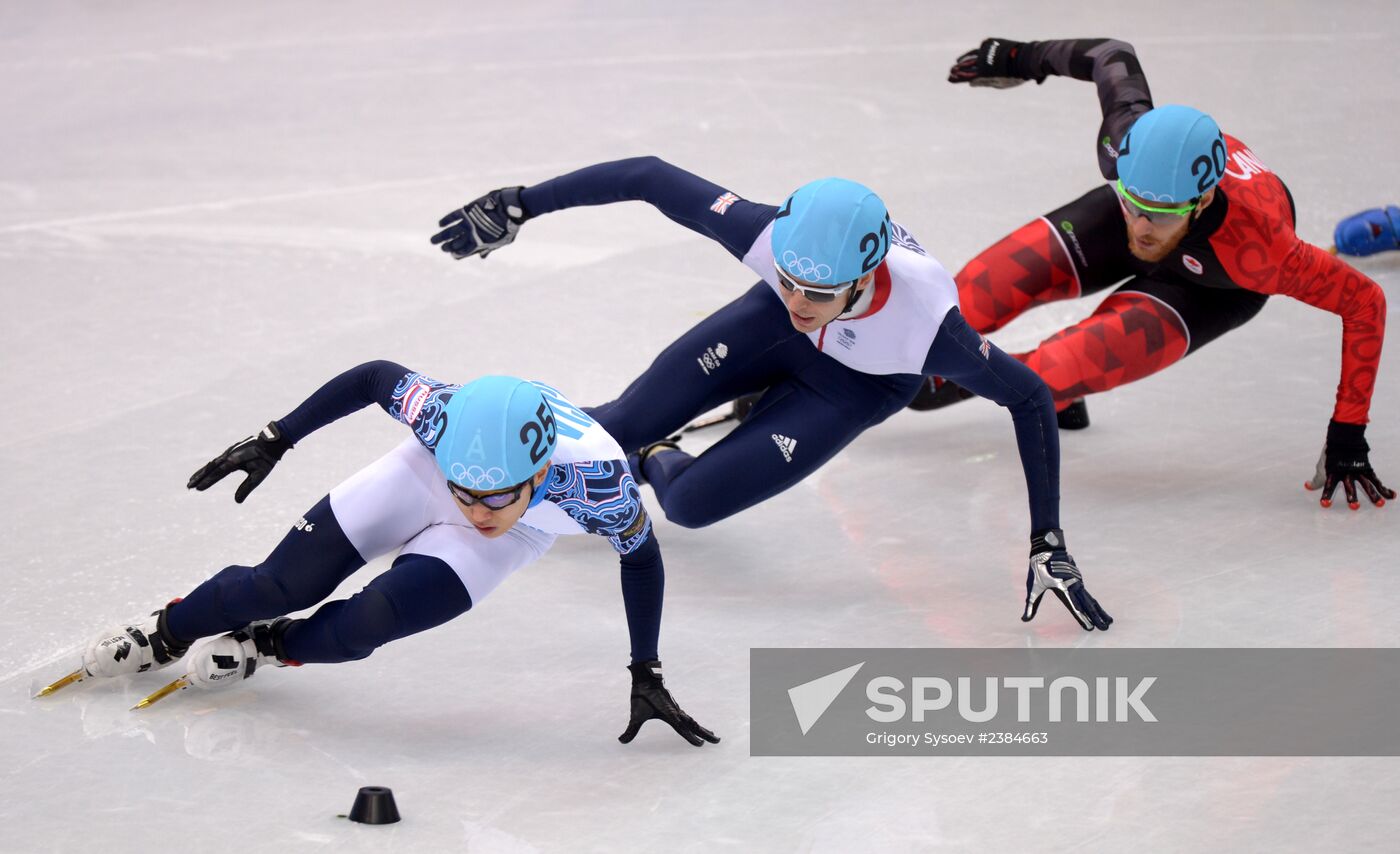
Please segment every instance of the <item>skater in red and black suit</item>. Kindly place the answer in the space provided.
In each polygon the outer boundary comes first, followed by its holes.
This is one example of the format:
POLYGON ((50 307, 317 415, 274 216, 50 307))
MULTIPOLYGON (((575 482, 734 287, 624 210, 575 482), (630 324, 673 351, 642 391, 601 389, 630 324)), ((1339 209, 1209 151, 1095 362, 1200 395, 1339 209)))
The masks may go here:
MULTIPOLYGON (((1133 47, 1110 38, 1021 42, 992 37, 959 58, 948 80, 999 89, 1056 75, 1095 82, 1104 117, 1095 141, 1100 170, 1109 183, 1025 225, 972 259, 956 276, 962 313, 977 332, 993 332, 1032 306, 1092 294, 1120 283, 1088 318, 1051 336, 1030 352, 1016 355, 1050 385, 1064 429, 1088 426, 1084 397, 1154 374, 1254 317, 1271 294, 1284 294, 1342 317, 1341 377, 1323 455, 1309 489, 1321 489, 1321 506, 1328 507, 1339 484, 1351 509, 1359 508, 1358 486, 1377 507, 1396 496, 1371 469, 1364 435, 1383 343, 1386 305, 1381 287, 1336 257, 1297 238, 1294 202, 1286 184, 1241 141, 1221 132, 1212 118, 1192 108, 1172 105, 1156 108, 1133 47)), ((954 385, 928 377, 912 408, 935 408, 969 396, 954 385)))

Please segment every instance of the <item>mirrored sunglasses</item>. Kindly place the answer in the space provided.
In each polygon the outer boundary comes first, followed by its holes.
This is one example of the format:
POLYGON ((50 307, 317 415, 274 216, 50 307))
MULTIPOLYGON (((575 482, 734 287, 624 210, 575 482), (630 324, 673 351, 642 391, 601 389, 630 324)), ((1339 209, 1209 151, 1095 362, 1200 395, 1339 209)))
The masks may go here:
POLYGON ((484 495, 477 495, 450 481, 446 482, 455 499, 464 505, 469 507, 480 503, 488 509, 494 511, 503 509, 513 504, 520 499, 526 487, 531 482, 527 480, 504 492, 495 492, 484 495))
POLYGON ((775 263, 775 269, 777 273, 780 285, 789 292, 798 291, 809 301, 815 303, 829 303, 848 290, 855 284, 855 280, 831 287, 820 287, 802 283, 794 279, 775 263))

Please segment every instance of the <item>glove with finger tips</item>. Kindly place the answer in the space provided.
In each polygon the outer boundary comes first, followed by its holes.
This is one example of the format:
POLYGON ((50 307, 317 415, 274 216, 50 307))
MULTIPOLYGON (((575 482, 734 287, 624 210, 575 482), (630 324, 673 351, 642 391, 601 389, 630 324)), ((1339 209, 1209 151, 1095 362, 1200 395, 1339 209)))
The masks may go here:
POLYGON ((1107 630, 1114 620, 1084 587, 1081 572, 1067 551, 1062 530, 1049 529, 1033 535, 1026 586, 1027 594, 1022 620, 1029 621, 1033 619, 1046 592, 1053 592, 1086 631, 1107 630))
POLYGON ((521 224, 529 218, 521 201, 522 185, 494 190, 443 217, 439 222, 440 231, 431 238, 431 242, 458 259, 480 254, 483 259, 494 250, 513 242, 521 224))
POLYGON ((1360 506, 1357 490, 1358 484, 1374 506, 1383 507, 1387 500, 1395 500, 1396 492, 1383 485, 1369 463, 1369 446, 1364 437, 1365 426, 1333 421, 1329 423, 1326 442, 1313 479, 1305 483, 1305 489, 1321 490, 1320 503, 1322 507, 1330 507, 1337 487, 1342 485, 1349 509, 1358 510, 1360 506))
POLYGON ((618 740, 624 744, 631 743, 646 720, 657 719, 668 724, 682 737, 694 746, 701 746, 703 742, 718 743, 720 738, 696 722, 680 708, 663 683, 660 660, 651 660, 629 664, 628 669, 632 675, 631 709, 629 725, 618 740))
MULTIPOLYGON (((1025 43, 999 38, 987 38, 977 48, 961 55, 949 72, 948 81, 954 83, 967 83, 975 87, 1008 88, 1024 83, 1029 78, 1018 70, 1017 63, 1025 43)), ((1037 83, 1043 82, 1043 78, 1038 78, 1037 83)))
POLYGON ((248 475, 235 492, 235 501, 241 504, 246 498, 268 475, 274 466, 293 445, 282 433, 275 422, 270 422, 258 435, 249 437, 231 446, 192 475, 187 483, 187 488, 204 491, 235 471, 245 471, 248 475))

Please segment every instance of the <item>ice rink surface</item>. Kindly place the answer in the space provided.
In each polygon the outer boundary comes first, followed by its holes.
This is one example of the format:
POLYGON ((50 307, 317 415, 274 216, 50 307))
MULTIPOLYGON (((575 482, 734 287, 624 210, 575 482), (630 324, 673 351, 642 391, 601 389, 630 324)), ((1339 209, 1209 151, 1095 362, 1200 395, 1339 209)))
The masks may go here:
MULTIPOLYGON (((126 709, 175 673, 78 686, 41 702, 29 695, 76 663, 80 641, 181 594, 225 564, 257 562, 308 506, 404 435, 377 410, 350 417, 305 440, 242 507, 225 484, 205 495, 185 491, 188 474, 224 447, 285 413, 328 377, 368 359, 389 358, 452 382, 499 371, 547 380, 582 404, 609 400, 667 343, 753 281, 725 252, 639 204, 563 213, 527 223, 517 243, 484 261, 453 262, 427 244, 438 216, 487 190, 621 157, 652 153, 765 203, 825 174, 863 180, 950 270, 1014 228, 1096 185, 1094 88, 1064 78, 1001 92, 946 85, 946 67, 983 38, 1120 37, 1136 45, 1158 104, 1186 101, 1213 114, 1290 184, 1303 238, 1326 245, 1340 216, 1400 200, 1399 7, 1390 2, 1270 3, 543 3, 108 4, 0 3, 0 398, 0 492, 4 562, 0 620, 0 849, 7 851, 991 851, 1394 850, 1400 764, 1377 758, 751 758, 748 754, 748 649, 767 646, 1391 647, 1400 629, 1400 507, 1322 510, 1302 488, 1323 442, 1338 376, 1339 318, 1278 297, 1255 320, 1159 376, 1091 399, 1092 428, 1064 436, 1063 525, 1092 590, 1118 621, 1108 634, 1084 634, 1053 601, 1028 625, 1020 623, 1028 519, 1009 418, 986 402, 888 420, 796 489, 705 531, 658 524, 669 576, 662 650, 671 689, 724 742, 694 750, 655 722, 626 747, 627 641, 612 550, 593 537, 570 537, 454 624, 385 647, 363 663, 272 671, 221 695, 183 693, 141 714, 126 709), (393 787, 404 822, 364 828, 337 818, 366 784, 393 787)), ((1380 476, 1400 482, 1400 344, 1384 354, 1368 437, 1380 476)), ((1035 311, 993 338, 1013 351, 1090 312, 1095 297, 1035 311)), ((1356 262, 1398 301, 1400 252, 1356 262)), ((350 579, 356 590, 383 562, 350 579)))

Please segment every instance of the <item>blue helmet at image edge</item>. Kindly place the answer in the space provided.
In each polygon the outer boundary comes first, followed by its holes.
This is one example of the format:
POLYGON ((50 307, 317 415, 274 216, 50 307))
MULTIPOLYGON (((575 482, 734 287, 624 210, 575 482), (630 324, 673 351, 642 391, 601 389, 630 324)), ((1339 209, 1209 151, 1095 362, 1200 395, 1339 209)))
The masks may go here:
POLYGON ((839 178, 826 178, 803 185, 787 199, 774 221, 771 237, 771 247, 776 264, 793 277, 807 282, 836 286, 858 279, 878 266, 888 252, 890 232, 886 206, 879 196, 862 184, 839 178))
POLYGON ((483 492, 505 489, 521 483, 533 476, 548 460, 557 446, 556 431, 552 425, 552 410, 538 387, 522 379, 506 376, 485 376, 465 385, 453 394, 444 411, 446 425, 434 451, 437 465, 447 479, 466 489, 483 492), (541 411, 551 420, 549 425, 541 423, 541 411))
POLYGON ((1222 179, 1227 163, 1226 144, 1217 123, 1208 115, 1194 108, 1178 105, 1164 105, 1142 114, 1128 130, 1118 148, 1117 170, 1124 189, 1145 201, 1176 204, 1183 204, 1204 194, 1222 179))

